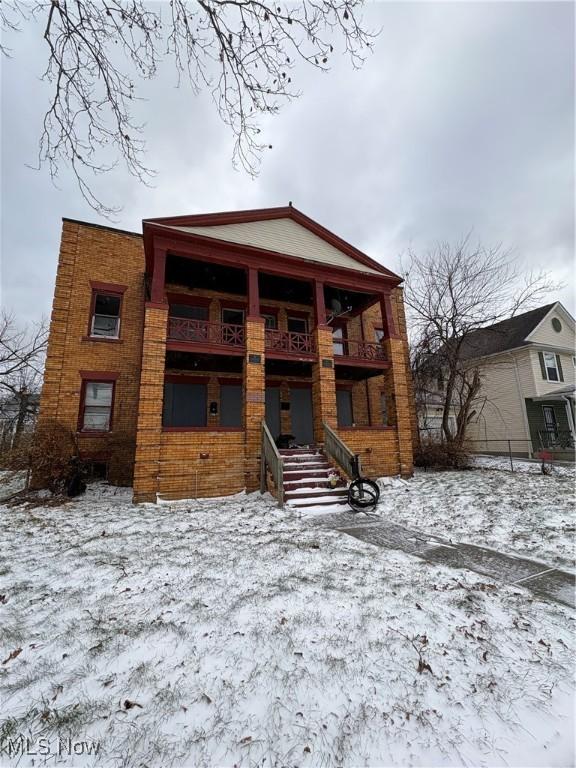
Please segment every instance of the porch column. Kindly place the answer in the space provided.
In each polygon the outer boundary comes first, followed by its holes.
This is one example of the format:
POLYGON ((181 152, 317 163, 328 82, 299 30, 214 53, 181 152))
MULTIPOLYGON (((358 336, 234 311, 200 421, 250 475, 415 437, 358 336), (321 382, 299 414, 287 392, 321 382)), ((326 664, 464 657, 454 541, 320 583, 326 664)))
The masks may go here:
POLYGON ((133 499, 135 503, 156 501, 156 495, 159 491, 159 473, 161 454, 163 395, 168 315, 168 304, 147 302, 145 309, 142 358, 140 379, 133 488, 133 499))
POLYGON ((245 440, 245 484, 248 492, 257 490, 260 486, 261 427, 265 414, 265 318, 248 315, 245 326, 246 342, 246 355, 244 363, 244 418, 245 440))
POLYGON ((392 300, 390 292, 385 292, 380 295, 380 306, 382 318, 382 322, 384 333, 383 340, 390 338, 395 338, 397 335, 392 307, 392 300))
POLYGON ((314 438, 317 443, 323 442, 324 438, 323 423, 325 422, 334 429, 337 425, 336 394, 332 330, 326 322, 326 315, 324 299, 324 284, 320 281, 314 280, 314 300, 316 323, 314 331, 314 339, 317 358, 312 366, 312 386, 313 406, 314 438))
POLYGON ((258 270, 254 268, 248 268, 248 279, 248 319, 260 318, 259 286, 258 281, 258 270))
POLYGON ((380 300, 384 333, 382 344, 390 364, 388 371, 390 389, 393 396, 396 413, 396 426, 398 446, 398 455, 400 474, 404 477, 411 476, 413 472, 413 460, 411 403, 412 395, 406 334, 399 335, 394 319, 391 293, 383 293, 380 300))
POLYGON ((151 301, 154 303, 165 303, 165 278, 166 256, 166 250, 164 249, 154 248, 154 258, 152 279, 151 288, 151 301))

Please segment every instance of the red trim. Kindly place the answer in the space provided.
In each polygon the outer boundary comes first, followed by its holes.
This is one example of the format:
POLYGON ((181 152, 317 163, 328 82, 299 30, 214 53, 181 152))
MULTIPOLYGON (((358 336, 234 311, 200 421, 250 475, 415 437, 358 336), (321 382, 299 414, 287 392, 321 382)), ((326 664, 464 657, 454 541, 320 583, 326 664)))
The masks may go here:
POLYGON ((385 370, 390 368, 390 360, 369 360, 358 358, 336 355, 334 358, 334 363, 335 367, 340 366, 344 367, 348 366, 353 367, 362 367, 374 369, 381 369, 385 370))
POLYGON ((239 267, 253 267, 265 273, 282 275, 302 280, 309 279, 316 279, 324 281, 325 285, 350 289, 359 292, 374 294, 378 289, 382 290, 399 284, 402 280, 396 276, 381 274, 369 274, 349 268, 326 265, 277 252, 211 238, 200 235, 163 228, 151 224, 145 234, 146 270, 149 275, 153 272, 154 252, 158 249, 171 252, 181 256, 239 267))
POLYGON ((370 426, 338 427, 338 432, 349 430, 357 431, 361 431, 365 430, 370 431, 396 431, 396 426, 373 425, 375 426, 370 426))
POLYGON ((322 326, 326 324, 326 314, 324 294, 324 284, 320 281, 314 279, 313 289, 314 287, 314 306, 316 322, 317 326, 322 326))
POLYGON ((80 370, 79 373, 82 379, 83 380, 87 380, 99 382, 104 382, 115 381, 119 378, 120 374, 118 372, 100 371, 92 371, 80 370))
POLYGON ((143 220, 143 228, 144 232, 151 225, 159 225, 164 227, 177 226, 210 226, 226 224, 241 223, 282 218, 289 218, 296 222, 347 255, 362 264, 377 270, 382 274, 396 279, 399 283, 402 279, 335 234, 304 214, 293 206, 228 212, 186 216, 166 217, 143 220))
POLYGON ((232 378, 219 377, 218 382, 220 386, 225 385, 232 385, 236 386, 240 385, 244 384, 242 378, 232 378))
POLYGON ((231 432, 236 433, 245 431, 243 427, 217 427, 213 426, 201 427, 167 427, 162 427, 162 432, 170 433, 171 432, 203 432, 207 433, 216 432, 231 432))
POLYGON ((312 382, 304 381, 286 381, 287 385, 288 384, 289 389, 294 388, 300 389, 305 388, 312 388, 312 382))
POLYGON ((202 376, 196 376, 193 374, 165 374, 164 381, 170 383, 189 383, 206 384, 210 381, 210 377, 202 376))
POLYGON ((122 296, 125 292, 127 290, 127 286, 118 284, 109 283, 90 280, 90 285, 93 291, 109 294, 117 294, 122 296))
POLYGON ((313 312, 311 311, 294 310, 286 308, 286 313, 287 319, 290 318, 306 319, 309 322, 313 312))
POLYGON ((165 301, 156 302, 154 301, 146 301, 145 304, 145 308, 149 308, 158 309, 168 310, 168 303, 165 301))
POLYGON ((246 300, 242 301, 236 300, 230 300, 222 298, 220 300, 220 307, 221 311, 224 309, 241 309, 246 311, 247 305, 246 300))
POLYGON ((166 263, 166 249, 154 247, 154 258, 152 275, 151 298, 154 302, 161 302, 164 300, 166 263))
POLYGON ((356 382, 339 382, 337 381, 335 385, 337 390, 339 389, 342 390, 347 390, 352 391, 353 387, 356 382))
POLYGON ((277 317, 279 313, 279 307, 261 306, 260 309, 260 314, 263 315, 273 315, 277 317))
POLYGON ((248 315, 252 317, 256 317, 260 315, 259 298, 258 270, 254 268, 248 268, 248 315))
POLYGON ((82 379, 79 409, 77 423, 77 429, 78 433, 84 436, 97 437, 108 435, 113 431, 114 411, 116 391, 116 382, 119 374, 115 373, 79 371, 82 379), (93 382, 98 383, 112 383, 112 395, 110 409, 110 417, 108 430, 104 431, 92 430, 86 430, 83 427, 86 393, 86 385, 93 382))
POLYGON ((98 336, 82 336, 82 342, 96 342, 117 343, 124 343, 124 339, 114 337, 98 336))
POLYGON ((196 296, 192 294, 179 293, 175 292, 169 292, 166 294, 169 304, 182 304, 192 306, 209 307, 212 301, 213 300, 209 297, 196 296))
POLYGON ((391 302, 391 296, 389 292, 382 294, 380 300, 382 319, 384 329, 384 339, 389 338, 397 338, 398 334, 396 332, 394 319, 391 302))
POLYGON ((197 354, 220 355, 225 355, 244 356, 245 352, 245 347, 236 347, 223 345, 205 344, 200 344, 196 342, 183 342, 167 341, 166 346, 167 351, 172 351, 185 352, 197 354))

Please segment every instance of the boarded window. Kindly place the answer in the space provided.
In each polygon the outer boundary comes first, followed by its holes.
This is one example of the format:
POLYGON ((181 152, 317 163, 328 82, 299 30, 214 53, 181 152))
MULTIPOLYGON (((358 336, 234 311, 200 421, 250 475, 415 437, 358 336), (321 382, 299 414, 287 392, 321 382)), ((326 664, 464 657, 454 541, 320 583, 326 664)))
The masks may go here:
POLYGON ((224 427, 242 427, 242 385, 230 385, 226 384, 220 386, 220 425, 224 427))
POLYGON ((207 389, 205 384, 170 382, 165 382, 164 390, 163 425, 167 427, 204 427, 207 423, 207 389))
POLYGON ((352 392, 349 390, 338 389, 336 393, 337 403, 337 418, 339 427, 351 427, 353 424, 352 397, 352 392))

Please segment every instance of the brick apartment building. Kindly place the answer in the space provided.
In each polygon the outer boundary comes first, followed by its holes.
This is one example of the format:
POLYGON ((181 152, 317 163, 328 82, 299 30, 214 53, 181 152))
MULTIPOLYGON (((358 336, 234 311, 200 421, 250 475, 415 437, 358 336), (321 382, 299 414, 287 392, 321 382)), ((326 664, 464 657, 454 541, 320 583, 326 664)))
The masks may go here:
POLYGON ((264 419, 273 438, 289 434, 298 445, 323 444, 327 426, 360 460, 367 476, 411 474, 415 421, 400 278, 292 207, 144 220, 142 235, 72 220, 64 219, 39 425, 55 423, 75 432, 81 455, 107 468, 111 482, 133 486, 135 501, 223 495, 260 487, 264 419))

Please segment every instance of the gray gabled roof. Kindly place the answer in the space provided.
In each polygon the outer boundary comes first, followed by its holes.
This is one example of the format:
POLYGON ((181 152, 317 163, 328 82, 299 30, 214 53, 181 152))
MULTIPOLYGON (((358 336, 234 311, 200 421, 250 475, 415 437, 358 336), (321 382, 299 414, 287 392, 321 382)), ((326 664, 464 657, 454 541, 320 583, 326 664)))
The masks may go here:
POLYGON ((473 332, 464 340, 461 350, 461 359, 472 359, 486 356, 502 352, 522 346, 528 337, 558 302, 546 305, 473 332))

